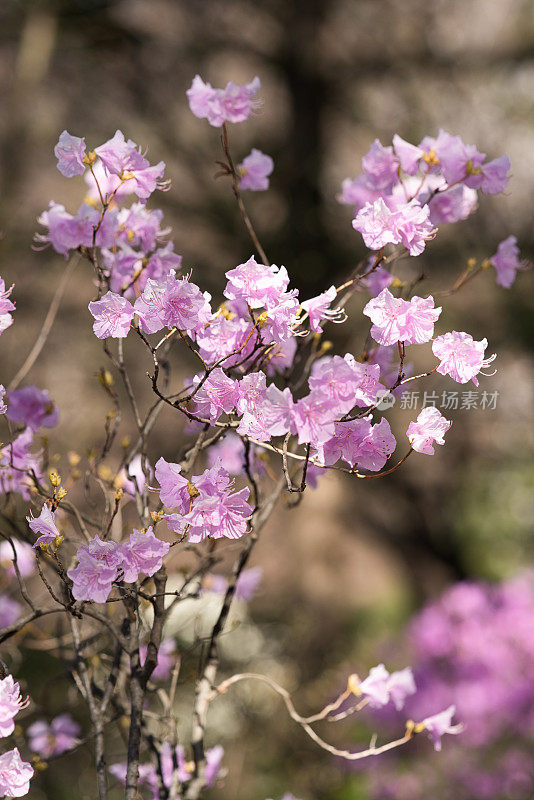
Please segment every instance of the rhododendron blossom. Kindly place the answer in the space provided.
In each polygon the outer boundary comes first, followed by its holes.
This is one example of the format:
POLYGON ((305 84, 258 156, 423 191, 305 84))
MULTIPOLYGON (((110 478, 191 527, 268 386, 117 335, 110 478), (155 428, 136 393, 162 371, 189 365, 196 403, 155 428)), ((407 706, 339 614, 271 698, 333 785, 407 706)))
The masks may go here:
POLYGON ((441 739, 446 734, 457 734, 461 732, 462 728, 462 724, 452 725, 451 723, 456 710, 454 704, 447 709, 423 720, 422 724, 427 732, 429 737, 433 743, 436 751, 441 751, 442 747, 441 739))
POLYGON ((323 330, 320 323, 324 320, 331 322, 343 322, 348 318, 342 308, 329 308, 337 295, 337 289, 332 285, 330 288, 316 297, 301 303, 302 307, 308 315, 311 330, 320 334, 323 330))
POLYGON ((517 271, 525 268, 519 257, 520 253, 517 243, 517 238, 512 235, 501 242, 498 246, 497 251, 490 259, 491 263, 495 268, 497 273, 497 283, 505 288, 510 288, 514 282, 517 271))
POLYGON ((441 307, 435 308, 433 297, 422 298, 415 296, 409 301, 394 297, 385 287, 376 298, 371 299, 363 309, 363 313, 369 317, 373 323, 371 334, 374 340, 384 346, 391 345, 397 342, 403 342, 407 345, 416 343, 421 344, 430 340, 434 332, 434 323, 440 317, 441 307))
POLYGON ((13 290, 13 286, 6 290, 4 280, 0 277, 0 334, 4 332, 13 322, 13 318, 10 312, 15 311, 15 305, 9 298, 13 290))
POLYGON ((443 335, 436 337, 432 346, 432 350, 435 356, 440 359, 440 363, 436 369, 441 375, 448 375, 455 381, 463 384, 471 380, 478 387, 478 380, 476 376, 496 358, 495 354, 485 359, 484 354, 488 343, 486 339, 476 341, 468 333, 452 331, 443 335))
POLYGON ((27 517, 28 524, 32 531, 40 535, 33 546, 37 547, 50 544, 60 538, 60 534, 55 523, 55 514, 45 502, 41 510, 40 514, 37 518, 27 517))
POLYGON ((59 415, 57 407, 46 390, 40 390, 33 385, 8 392, 8 404, 7 417, 13 422, 23 424, 32 430, 37 432, 40 427, 52 428, 58 424, 59 415))
POLYGON ((28 763, 23 761, 20 755, 18 748, 13 749, 0 755, 0 796, 19 797, 26 795, 29 791, 29 784, 34 772, 33 767, 28 763))
POLYGON ((444 435, 449 429, 452 423, 444 418, 437 408, 430 406, 423 409, 418 416, 417 421, 410 423, 407 430, 407 435, 411 446, 416 452, 433 455, 434 451, 433 443, 444 445, 444 435))
POLYGON ((254 148, 253 148, 250 154, 239 164, 237 168, 240 178, 240 187, 242 190, 261 191, 266 191, 269 187, 269 177, 274 168, 274 163, 271 157, 254 148))
POLYGON ((76 175, 82 175, 85 171, 86 165, 84 161, 86 149, 84 138, 74 137, 65 130, 60 135, 58 142, 54 149, 54 154, 58 160, 57 169, 66 177, 72 177, 76 175))
POLYGON ((13 731, 15 726, 14 717, 18 714, 20 710, 26 708, 29 704, 29 699, 21 697, 19 683, 15 682, 11 675, 7 675, 6 677, 0 680, 0 737, 8 737, 13 731))
POLYGON ((70 750, 78 744, 81 731, 80 725, 67 713, 55 717, 49 724, 44 720, 39 720, 31 724, 26 731, 30 748, 42 758, 47 759, 60 755, 70 750))
POLYGON ((128 541, 120 546, 121 559, 120 564, 123 574, 123 580, 128 583, 132 583, 136 581, 141 573, 151 576, 162 567, 163 557, 169 552, 169 544, 157 538, 150 526, 145 533, 134 529, 128 541))
POLYGON ((123 338, 128 335, 135 311, 130 302, 125 298, 115 293, 108 291, 100 300, 89 302, 89 310, 95 319, 93 330, 98 339, 110 338, 123 338))
POLYGON ((380 197, 374 203, 368 202, 358 213, 352 223, 354 228, 362 234, 366 246, 373 250, 380 250, 388 244, 403 244, 412 256, 420 255, 424 250, 426 241, 431 237, 433 230, 429 217, 429 206, 422 206, 414 199, 407 203, 390 201, 389 205, 380 197))
POLYGON ((259 78, 255 77, 251 82, 243 86, 238 86, 232 82, 228 83, 225 89, 213 89, 209 83, 204 83, 200 76, 196 75, 187 94, 191 110, 196 117, 208 119, 209 123, 215 127, 220 127, 225 122, 231 122, 235 123, 245 121, 259 104, 254 98, 261 85, 259 78))

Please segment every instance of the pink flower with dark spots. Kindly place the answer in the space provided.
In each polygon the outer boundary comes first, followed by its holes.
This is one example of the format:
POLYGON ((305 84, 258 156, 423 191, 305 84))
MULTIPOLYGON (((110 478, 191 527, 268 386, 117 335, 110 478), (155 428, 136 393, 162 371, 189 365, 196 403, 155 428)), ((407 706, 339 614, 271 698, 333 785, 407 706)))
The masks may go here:
POLYGON ((88 307, 95 320, 93 326, 93 330, 98 339, 104 339, 109 337, 114 338, 124 338, 128 335, 135 312, 134 308, 127 299, 110 291, 108 291, 100 300, 91 302, 88 307))

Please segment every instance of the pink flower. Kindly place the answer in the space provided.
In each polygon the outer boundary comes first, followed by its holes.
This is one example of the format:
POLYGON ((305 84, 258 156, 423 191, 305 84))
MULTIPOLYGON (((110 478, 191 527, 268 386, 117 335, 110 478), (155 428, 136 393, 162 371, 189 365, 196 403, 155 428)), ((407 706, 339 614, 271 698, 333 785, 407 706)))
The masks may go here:
POLYGON ((201 291, 197 285, 185 279, 176 280, 174 271, 170 270, 163 280, 159 281, 148 279, 143 293, 135 302, 135 312, 139 315, 141 328, 148 333, 158 332, 162 327, 176 328, 190 332, 202 330, 209 321, 211 316, 211 310, 207 298, 201 291))
POLYGON ((394 280, 394 276, 385 269, 381 267, 376 267, 367 277, 360 281, 361 285, 365 287, 372 297, 376 297, 383 289, 388 287, 394 280))
POLYGON ((320 334, 323 330, 320 323, 323 319, 331 322, 342 323, 347 319, 347 316, 342 308, 330 308, 331 303, 335 300, 337 293, 335 286, 331 286, 330 288, 319 295, 302 303, 302 307, 309 316, 310 326, 311 330, 320 334))
POLYGON ((411 667, 407 667, 402 670, 394 672, 390 675, 388 682, 388 689, 391 700, 397 710, 401 710, 404 706, 406 698, 416 692, 416 687, 411 667))
POLYGON ((358 685, 359 692, 368 699, 370 708, 381 708, 392 700, 396 709, 400 710, 404 705, 406 697, 415 693, 416 689, 411 668, 407 668, 390 674, 382 663, 370 670, 368 677, 358 685))
POLYGON ((48 759, 54 756, 58 756, 70 750, 78 744, 81 730, 80 726, 69 714, 65 713, 54 718, 50 724, 43 720, 38 720, 28 727, 27 732, 30 749, 44 759, 48 759))
POLYGON ((371 330, 371 335, 375 341, 382 345, 391 345, 400 340, 408 345, 415 343, 421 344, 428 341, 432 338, 434 330, 434 324, 441 312, 441 307, 435 308, 432 296, 425 299, 415 296, 409 302, 399 298, 394 298, 386 287, 376 298, 371 299, 363 309, 363 313, 370 318, 373 323, 371 330))
MULTIPOLYGON (((22 578, 31 576, 35 570, 35 554, 32 546, 22 541, 16 539, 12 539, 17 557, 17 565, 22 578)), ((7 575, 13 578, 17 577, 13 564, 13 550, 10 542, 3 539, 0 543, 0 567, 4 568, 7 575)))
POLYGON ((410 422, 407 433, 412 449, 417 452, 432 455, 434 454, 433 442, 440 445, 444 444, 444 435, 449 429, 452 423, 448 420, 444 418, 437 408, 430 406, 423 409, 419 414, 416 422, 410 422))
POLYGON ((441 313, 441 307, 434 308, 434 301, 432 295, 425 298, 414 296, 410 301, 406 301, 402 322, 402 340, 406 345, 415 344, 421 344, 430 341, 434 332, 434 325, 441 313))
POLYGON ((169 328, 175 327, 189 332, 201 330, 207 323, 211 315, 211 310, 205 296, 197 285, 186 280, 175 280, 170 274, 166 282, 163 300, 163 322, 169 328))
MULTIPOLYGON (((51 243, 54 249, 67 257, 69 250, 75 249, 82 245, 88 247, 92 246, 95 227, 100 223, 100 214, 97 209, 83 203, 80 207, 76 215, 72 215, 65 210, 64 206, 51 202, 48 209, 42 213, 37 221, 48 229, 48 234, 35 234, 36 241, 44 245, 51 243)), ((112 246, 114 241, 114 230, 116 219, 116 211, 110 208, 105 215, 96 234, 95 245, 104 247, 112 246)))
POLYGON ((371 186, 366 175, 363 174, 354 179, 346 178, 342 183, 342 189, 341 194, 337 197, 338 201, 344 204, 353 206, 355 214, 368 203, 372 203, 383 195, 371 186))
POLYGON ((314 363, 309 381, 310 390, 317 399, 321 397, 331 405, 335 418, 350 411, 355 406, 363 407, 372 404, 376 401, 378 390, 382 388, 379 382, 380 376, 380 369, 378 365, 357 362, 352 354, 347 353, 344 357, 338 356, 326 356, 314 363))
POLYGON ((240 176, 240 187, 242 190, 261 191, 269 189, 269 175, 273 172, 274 166, 273 159, 269 156, 254 148, 253 148, 250 154, 238 165, 237 169, 240 176))
POLYGON ((95 149, 95 153, 99 156, 106 171, 121 178, 125 192, 137 194, 140 200, 146 200, 156 188, 165 188, 165 183, 161 181, 166 164, 162 161, 152 167, 140 152, 136 144, 130 140, 126 141, 123 133, 117 129, 114 137, 95 149))
POLYGON ((35 518, 30 516, 26 518, 32 531, 41 534, 33 545, 34 548, 43 545, 45 546, 50 543, 55 541, 60 535, 55 523, 55 513, 51 511, 47 503, 44 503, 41 510, 39 517, 35 518))
POLYGON ((184 514, 188 507, 190 497, 187 490, 188 485, 188 481, 180 474, 181 468, 179 464, 168 462, 162 457, 155 464, 155 473, 156 479, 160 485, 159 493, 161 502, 168 507, 179 507, 184 508, 184 514))
POLYGON ((10 312, 15 311, 15 305, 9 298, 14 287, 12 285, 7 291, 5 288, 5 281, 0 277, 0 334, 2 333, 14 322, 10 312))
POLYGON ((211 373, 204 383, 202 388, 209 402, 208 413, 211 421, 214 422, 220 417, 221 413, 231 413, 234 408, 239 401, 240 396, 239 391, 239 385, 237 381, 227 376, 221 368, 215 368, 211 373))
POLYGON ((57 425, 59 416, 57 407, 46 390, 39 390, 34 384, 8 393, 8 410, 6 416, 13 422, 23 424, 32 430, 37 432, 40 427, 52 428, 57 425))
POLYGON ((369 705, 373 708, 378 708, 386 705, 389 701, 389 692, 388 687, 389 673, 383 664, 379 664, 378 666, 371 668, 368 677, 360 683, 358 688, 363 696, 368 699, 369 705))
POLYGON ((115 338, 125 338, 128 334, 135 312, 134 308, 127 299, 110 291, 108 291, 100 300, 96 301, 90 302, 88 307, 95 320, 93 326, 93 330, 98 339, 104 339, 108 337, 115 338))
POLYGON ((252 326, 252 322, 241 318, 232 316, 230 320, 221 315, 212 319, 207 328, 197 333, 196 340, 201 355, 209 365, 235 351, 240 351, 225 361, 225 366, 229 367, 238 361, 242 361, 251 352, 254 342, 254 336, 250 334, 252 326))
POLYGON ((0 629, 9 627, 17 621, 21 615, 22 609, 21 605, 6 594, 0 594, 0 629))
MULTIPOLYGON (((151 675, 151 680, 168 680, 177 661, 176 643, 173 638, 167 638, 162 640, 158 650, 157 664, 151 675)), ((140 645, 140 662, 143 667, 145 663, 147 654, 147 645, 140 645)))
POLYGON ((208 83, 204 83, 198 74, 193 80, 190 89, 186 92, 191 110, 196 117, 207 118, 212 126, 219 127, 226 121, 235 123, 245 121, 257 105, 254 98, 261 85, 259 78, 255 78, 249 83, 243 86, 238 86, 230 81, 224 90, 214 88, 208 83))
POLYGON ((237 390, 238 394, 236 402, 237 413, 242 414, 247 411, 253 413, 259 404, 265 399, 266 391, 266 377, 264 372, 252 372, 242 378, 239 382, 237 390))
POLYGON ((85 170, 84 160, 86 148, 85 143, 85 139, 73 136, 65 130, 60 135, 59 140, 54 149, 54 154, 58 160, 57 169, 66 177, 70 177, 83 174, 85 170))
POLYGON ((478 174, 478 170, 474 170, 466 181, 466 185, 472 188, 480 188, 483 193, 488 194, 497 194, 504 191, 509 181, 508 173, 511 167, 510 157, 506 154, 480 166, 480 174, 478 174))
POLYGON ((478 198, 476 190, 469 188, 463 183, 432 196, 428 203, 430 210, 430 220, 433 225, 437 225, 441 223, 453 223, 467 218, 474 210, 477 204, 478 198))
POLYGON ((221 744, 209 749, 206 754, 206 764, 204 777, 206 782, 206 788, 209 788, 213 786, 217 778, 221 772, 221 765, 224 754, 224 749, 221 744))
MULTIPOLYGON (((146 479, 143 467, 144 460, 142 454, 137 454, 130 462, 119 474, 117 481, 121 488, 128 494, 135 497, 137 492, 143 494, 146 484, 146 479)), ((153 469, 147 462, 146 467, 150 480, 153 476, 153 469)))
POLYGON ((429 219, 429 211, 428 206, 421 207, 417 200, 412 200, 408 203, 388 199, 389 205, 381 198, 372 203, 368 202, 358 213, 352 223, 355 230, 361 232, 366 246, 373 250, 379 250, 389 243, 394 244, 404 244, 412 257, 421 254, 425 247, 425 243, 432 233, 432 226, 429 219))
POLYGON ((362 167, 367 179, 367 184, 374 189, 381 192, 389 193, 394 185, 398 180, 398 168, 399 164, 394 154, 391 146, 384 148, 378 139, 375 139, 368 152, 362 159, 362 167))
POLYGON ((211 124, 218 125, 218 123, 212 123, 210 117, 212 114, 212 106, 216 105, 217 90, 212 87, 210 83, 205 83, 198 74, 193 79, 191 87, 186 93, 192 113, 199 118, 208 118, 211 124))
POLYGON ((26 795, 29 791, 29 784, 34 772, 30 764, 22 761, 18 748, 14 749, 5 753, 0 756, 0 796, 19 797, 26 795))
POLYGON ((393 145, 396 155, 399 160, 402 170, 409 175, 415 175, 418 170, 420 161, 425 152, 419 147, 411 144, 400 137, 396 133, 393 138, 393 145))
POLYGON ((185 497, 178 497, 176 505, 179 510, 179 514, 166 514, 165 518, 170 529, 178 533, 187 532, 190 542, 200 542, 209 536, 213 538, 239 538, 247 531, 247 521, 254 509, 246 502, 250 490, 246 488, 232 494, 233 483, 219 461, 212 467, 206 470, 199 476, 193 476, 191 484, 197 492, 187 492, 188 502, 185 497))
POLYGON ((270 384, 265 391, 265 395, 255 407, 245 410, 238 429, 239 433, 261 441, 269 441, 270 437, 283 435, 289 431, 294 431, 293 418, 294 404, 290 389, 287 387, 280 391, 274 384, 270 384))
MULTIPOLYGON (((39 476, 41 475, 40 462, 40 454, 34 454, 30 452, 33 442, 33 431, 27 427, 22 433, 18 435, 12 443, 0 451, 0 493, 19 492, 25 500, 29 499, 29 486, 33 486, 33 481, 26 472, 33 470, 39 476)), ((21 542, 19 544, 24 555, 24 547, 30 551, 32 561, 35 561, 32 547, 21 542)), ((0 542, 0 555, 4 546, 9 543, 0 542)))
POLYGON ((120 545, 120 553, 122 558, 120 565, 123 571, 123 580, 128 583, 136 582, 140 573, 150 576, 154 575, 162 566, 164 556, 168 553, 170 545, 156 537, 151 526, 145 533, 135 529, 131 535, 127 543, 120 545))
POLYGON ((443 375, 448 375, 455 381, 464 384, 471 380, 478 387, 477 375, 495 359, 495 354, 485 360, 484 355, 488 343, 486 339, 475 341, 472 336, 464 332, 453 331, 435 338, 432 348, 434 355, 441 361, 436 371, 443 375))
POLYGON ((452 719, 455 713, 455 706, 451 705, 445 710, 428 718, 424 719, 422 723, 427 731, 429 736, 433 743, 435 751, 441 751, 442 747, 441 740, 442 736, 446 734, 451 734, 455 735, 460 733, 462 729, 462 724, 451 725, 452 719))
POLYGON ((102 603, 106 601, 111 591, 113 582, 117 579, 122 560, 122 553, 119 545, 115 542, 110 541, 103 542, 97 535, 88 545, 79 547, 77 553, 78 565, 74 568, 68 570, 67 575, 73 581, 72 593, 76 600, 92 601, 102 603))
POLYGON ((517 245, 517 238, 512 235, 501 242, 498 246, 497 251, 490 259, 491 263, 495 268, 497 272, 497 283, 505 288, 510 288, 514 281, 516 276, 516 272, 525 268, 523 263, 519 260, 519 249, 517 245))
POLYGON ((390 455, 393 453, 396 447, 396 441, 391 431, 389 423, 384 417, 379 423, 373 426, 370 433, 362 442, 358 450, 357 461, 357 467, 373 471, 378 471, 382 469, 390 455))
POLYGON ((26 708, 29 704, 29 698, 23 698, 20 693, 20 688, 19 683, 14 681, 12 675, 7 675, 5 678, 0 680, 0 737, 6 737, 12 734, 15 726, 13 720, 20 710, 26 708))
POLYGON ((272 307, 278 303, 280 297, 286 290, 289 284, 289 278, 285 267, 265 266, 256 262, 253 255, 248 261, 227 272, 228 282, 223 295, 230 300, 243 301, 253 309, 272 307))

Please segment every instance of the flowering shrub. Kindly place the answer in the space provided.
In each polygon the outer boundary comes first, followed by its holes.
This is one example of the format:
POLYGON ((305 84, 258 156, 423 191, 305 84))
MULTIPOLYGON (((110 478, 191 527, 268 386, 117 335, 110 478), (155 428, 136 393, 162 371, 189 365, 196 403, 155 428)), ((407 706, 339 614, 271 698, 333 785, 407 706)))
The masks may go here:
MULTIPOLYGON (((343 719, 366 706, 402 708, 418 687, 409 667, 390 674, 383 664, 371 669, 365 680, 351 674, 341 695, 311 716, 300 715, 286 689, 268 675, 241 672, 220 680, 219 642, 234 600, 248 601, 262 576, 245 568, 258 536, 282 493, 294 496, 293 504, 331 468, 361 480, 386 477, 415 452, 432 456, 434 442, 442 446, 451 422, 429 405, 409 424, 405 452, 396 455, 397 439, 384 412, 384 399, 404 385, 438 372, 459 383, 477 382, 495 356, 486 356, 487 340, 477 341, 467 332, 447 331, 433 296, 419 297, 392 273, 399 259, 417 256, 430 246, 441 224, 460 221, 474 210, 478 193, 499 193, 508 185, 509 157, 488 160, 477 149, 442 131, 414 146, 396 136, 391 147, 376 141, 362 161, 363 175, 344 182, 341 200, 355 207, 353 225, 371 252, 342 285, 326 287, 317 297, 301 300, 286 267, 270 264, 243 203, 242 190, 267 190, 273 159, 255 149, 236 167, 230 148, 228 124, 244 122, 255 112, 260 81, 216 90, 197 76, 187 94, 193 115, 221 129, 223 155, 218 176, 228 178, 256 254, 226 272, 220 304, 197 284, 162 226, 163 213, 146 205, 156 191, 170 189, 163 162, 152 165, 138 146, 118 130, 110 140, 89 150, 84 139, 63 131, 55 148, 58 169, 65 178, 83 176, 89 192, 75 214, 53 201, 41 215, 37 244, 68 258, 82 256, 94 274, 95 295, 80 319, 88 334, 102 341, 109 368, 100 372, 101 383, 114 407, 105 422, 104 437, 84 461, 70 453, 66 478, 48 467, 37 433, 58 424, 59 410, 46 391, 14 382, 0 393, 8 431, 0 457, 0 492, 20 496, 27 522, 11 514, 12 533, 1 533, 0 560, 14 588, 0 597, 1 642, 23 637, 29 623, 58 614, 67 641, 60 653, 87 710, 90 726, 85 730, 68 714, 30 721, 24 745, 39 767, 89 741, 94 747, 98 796, 104 800, 112 786, 123 783, 125 800, 139 797, 196 799, 225 776, 224 751, 220 742, 208 748, 210 705, 239 681, 258 681, 280 696, 291 719, 323 750, 353 762, 405 745, 424 732, 439 751, 443 735, 460 733, 454 706, 437 692, 423 712, 403 725, 397 739, 364 749, 338 750, 315 731, 317 722, 343 719), (198 602, 209 593, 219 598, 218 612, 205 643, 196 638, 197 676, 193 686, 178 681, 181 659, 180 644, 165 631, 172 612, 184 601, 198 602), (328 323, 344 324, 351 294, 362 287, 372 296, 362 312, 372 321, 368 343, 360 353, 329 354, 320 337, 328 323), (150 435, 158 414, 165 405, 186 422, 187 440, 169 432, 173 460, 148 458, 150 435), (147 384, 153 399, 147 411, 136 395, 125 358, 126 349, 150 366, 147 384), (405 348, 430 343, 438 363, 430 362, 426 372, 408 377, 405 348), (169 354, 177 347, 194 359, 197 371, 182 385, 173 385, 169 354), (124 759, 110 764, 108 743, 114 726, 128 720, 124 759), (229 577, 211 572, 227 539, 238 554, 229 577), (189 694, 192 710, 190 726, 181 725, 174 706, 177 693, 189 694), (105 501, 100 505, 76 499, 76 486, 82 479, 85 487, 98 486, 105 501), (136 441, 118 447, 121 417, 129 413, 135 426, 136 441), (25 579, 43 584, 47 603, 37 602, 25 579), (114 381, 122 382, 126 407, 114 381)), ((461 274, 446 297, 492 264, 502 285, 510 286, 520 263, 514 237, 506 239, 493 257, 461 274)), ((15 714, 36 714, 6 666, 0 688, 0 737, 13 735, 15 714)), ((13 748, 0 756, 0 795, 26 795, 34 768, 13 748)), ((12 324, 15 303, 1 282, 1 332, 12 324)))
POLYGON ((512 797, 522 800, 532 797, 534 782, 534 763, 531 752, 534 732, 533 655, 534 642, 531 623, 534 610, 534 580, 532 574, 527 573, 498 585, 470 582, 456 584, 414 617, 406 634, 406 642, 411 652, 418 692, 407 698, 405 711, 418 718, 436 705, 454 704, 464 725, 461 742, 446 749, 435 769, 430 769, 425 755, 420 751, 412 754, 405 773, 396 765, 382 763, 373 778, 375 798, 394 800, 406 800, 415 796, 456 797, 468 800, 495 800, 512 797))

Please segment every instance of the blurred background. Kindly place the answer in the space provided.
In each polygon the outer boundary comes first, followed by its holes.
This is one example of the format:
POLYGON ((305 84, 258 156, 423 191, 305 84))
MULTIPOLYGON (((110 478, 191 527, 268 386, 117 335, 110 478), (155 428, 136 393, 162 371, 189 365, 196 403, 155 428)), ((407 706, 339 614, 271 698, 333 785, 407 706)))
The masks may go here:
MULTIPOLYGON (((15 283, 16 324, 3 335, 1 380, 7 384, 36 339, 66 262, 51 250, 36 253, 31 247, 38 216, 52 198, 74 212, 85 195, 82 179, 64 180, 57 170, 52 150, 63 128, 96 147, 119 129, 150 150, 150 161, 165 160, 172 190, 151 200, 163 208, 177 249, 197 282, 220 300, 223 274, 253 253, 225 179, 213 180, 220 152, 219 131, 191 115, 184 94, 196 72, 217 87, 261 77, 262 110, 244 125, 231 126, 231 149, 237 162, 256 146, 276 161, 270 191, 244 198, 271 263, 284 264, 305 299, 347 276, 364 254, 361 239, 351 228, 351 209, 336 201, 342 180, 360 173, 361 159, 376 137, 387 146, 395 132, 415 143, 442 127, 494 157, 509 152, 513 176, 505 196, 481 196, 479 210, 465 222, 444 228, 416 262, 398 267, 403 279, 424 272, 421 294, 450 287, 469 259, 490 257, 502 239, 515 233, 525 259, 533 254, 534 116, 534 2, 528 0, 37 0, 2 0, 0 7, 0 271, 7 284, 15 283)), ((440 330, 459 329, 489 340, 489 353, 498 352, 496 376, 481 379, 480 391, 498 392, 495 408, 454 409, 446 446, 432 458, 417 454, 387 480, 355 482, 331 473, 294 510, 282 506, 263 533, 252 563, 265 569, 259 592, 241 616, 242 663, 272 674, 294 692, 300 709, 313 711, 340 690, 349 672, 364 673, 380 660, 400 668, 422 656, 407 629, 411 618, 459 580, 505 582, 520 594, 519 604, 534 625, 534 594, 510 582, 532 562, 534 501, 534 304, 532 272, 521 274, 509 292, 496 286, 494 270, 487 270, 446 303, 440 330)), ((485 762, 508 754, 510 783, 461 781, 457 759, 473 759, 480 776, 479 750, 452 743, 448 752, 431 759, 429 743, 385 764, 381 781, 372 767, 351 771, 317 749, 290 723, 276 699, 253 687, 222 702, 213 718, 213 740, 225 744, 228 777, 212 794, 225 800, 279 798, 288 789, 301 799, 354 800, 397 798, 529 798, 534 796, 534 770, 523 752, 534 717, 519 732, 507 721, 483 751, 485 762)), ((49 390, 59 407, 62 425, 51 434, 51 453, 87 449, 100 439, 108 404, 95 375, 105 361, 98 342, 87 335, 90 319, 84 310, 95 292, 87 263, 75 269, 47 346, 27 380, 49 390)), ((45 772, 29 796, 62 800, 93 797, 87 752, 45 772)), ((512 649, 531 635, 527 622, 516 635, 507 623, 493 632, 493 613, 479 619, 469 602, 443 607, 449 638, 474 617, 491 634, 486 647, 505 629, 512 649)), ((339 353, 361 351, 366 332, 358 313, 368 297, 360 292, 350 302, 355 321, 328 330, 339 353)), ((175 453, 182 432, 175 418, 164 410, 155 429, 154 457, 175 453)), ((371 719, 322 732, 350 747, 389 721, 371 719)), ((397 402, 389 417, 402 449, 405 427, 418 414, 397 402)), ((479 706, 514 682, 503 662, 479 706)), ((149 406, 148 363, 135 371, 136 388, 149 406)), ((534 685, 534 660, 520 651, 517 670, 534 685)), ((437 375, 423 388, 440 393, 452 385, 437 375)), ((176 374, 185 376, 192 367, 180 350, 175 362, 176 374)), ((472 697, 484 664, 476 667, 469 661, 472 697)), ((436 656, 452 675, 449 650, 436 656)), ((29 654, 42 669, 47 659, 29 654)), ((467 635, 461 653, 476 641, 467 635)))

